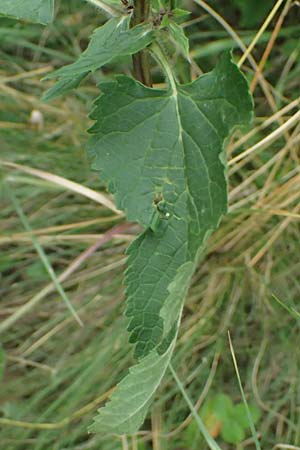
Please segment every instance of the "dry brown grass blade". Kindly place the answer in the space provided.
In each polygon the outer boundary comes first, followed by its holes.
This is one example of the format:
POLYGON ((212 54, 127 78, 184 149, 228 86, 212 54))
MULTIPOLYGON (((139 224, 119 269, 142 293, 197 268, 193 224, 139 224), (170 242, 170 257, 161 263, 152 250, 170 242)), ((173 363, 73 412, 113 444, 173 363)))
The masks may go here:
POLYGON ((272 143, 279 138, 288 130, 296 124, 297 124, 300 119, 300 111, 298 111, 284 123, 279 127, 267 136, 257 143, 233 158, 228 162, 229 166, 231 166, 255 152, 264 148, 272 143))
POLYGON ((62 177, 42 170, 19 164, 14 163, 8 161, 0 160, 0 164, 4 167, 15 169, 50 182, 55 184, 65 189, 75 192, 88 198, 96 202, 101 204, 114 212, 114 213, 122 215, 123 213, 118 210, 117 209, 112 201, 105 195, 101 193, 86 187, 80 184, 62 177))
MULTIPOLYGON (((110 230, 94 244, 86 250, 74 260, 64 272, 58 276, 58 281, 62 283, 74 272, 96 251, 104 244, 109 241, 122 231, 127 230, 133 225, 129 224, 123 224, 113 228, 110 230)), ((35 295, 25 304, 19 308, 16 312, 6 319, 0 324, 0 334, 7 330, 9 328, 18 320, 24 315, 28 313, 35 306, 46 296, 53 291, 55 287, 53 283, 49 283, 35 295)))
POLYGON ((278 0, 275 4, 259 30, 251 43, 244 53, 239 61, 239 66, 243 66, 242 65, 246 60, 249 56, 259 40, 271 22, 274 17, 281 6, 286 0, 278 0))
POLYGON ((3 426, 17 427, 30 429, 35 430, 53 430, 57 429, 64 428, 74 421, 88 413, 96 408, 100 404, 111 396, 115 388, 111 388, 91 402, 87 404, 77 411, 76 411, 70 416, 65 418, 58 422, 48 423, 38 423, 15 420, 0 417, 0 424, 3 426))
POLYGON ((273 30, 269 41, 263 54, 260 62, 256 71, 253 79, 250 85, 251 92, 253 92, 257 84, 259 77, 262 73, 266 63, 274 46, 277 37, 287 15, 292 4, 292 0, 287 0, 287 1, 279 17, 273 30))

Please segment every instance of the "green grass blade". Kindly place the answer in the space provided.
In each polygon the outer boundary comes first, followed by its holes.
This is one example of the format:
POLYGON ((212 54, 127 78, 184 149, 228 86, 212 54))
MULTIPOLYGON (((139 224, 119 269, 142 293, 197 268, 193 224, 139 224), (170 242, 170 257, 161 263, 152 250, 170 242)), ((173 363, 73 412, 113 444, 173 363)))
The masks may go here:
POLYGON ((204 439, 205 439, 207 444, 211 450, 222 450, 217 443, 210 434, 194 407, 192 402, 189 397, 185 389, 176 372, 170 362, 169 367, 169 368, 175 381, 176 381, 178 387, 182 394, 182 395, 186 402, 198 426, 200 431, 203 435, 204 439))
POLYGON ((279 304, 280 305, 286 310, 297 320, 299 320, 300 318, 300 313, 294 308, 288 305, 282 301, 274 294, 272 294, 272 296, 279 304))
POLYGON ((236 359, 229 331, 228 332, 228 337, 229 341, 230 349, 237 378, 243 402, 245 407, 252 436, 255 444, 256 450, 261 450, 261 447, 259 442, 257 433, 252 416, 250 410, 244 391, 242 384, 236 359))
POLYGON ((54 284, 56 289, 58 292, 73 316, 80 326, 83 326, 83 323, 67 296, 56 275, 51 265, 47 256, 33 232, 28 220, 12 189, 6 183, 5 187, 19 217, 25 229, 30 233, 30 237, 35 248, 43 264, 54 284))

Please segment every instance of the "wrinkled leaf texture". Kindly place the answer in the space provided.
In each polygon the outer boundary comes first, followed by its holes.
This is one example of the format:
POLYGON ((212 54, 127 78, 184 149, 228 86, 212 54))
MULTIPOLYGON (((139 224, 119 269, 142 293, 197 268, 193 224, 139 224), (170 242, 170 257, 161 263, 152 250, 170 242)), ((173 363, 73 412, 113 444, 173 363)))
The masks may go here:
POLYGON ((91 117, 96 121, 90 131, 93 135, 88 149, 93 169, 99 170, 109 189, 115 196, 117 207, 125 211, 129 220, 138 222, 146 229, 130 246, 128 252, 128 267, 125 278, 127 299, 126 315, 129 319, 130 342, 135 344, 135 352, 138 362, 119 385, 106 406, 100 409, 90 430, 94 432, 133 433, 142 425, 149 405, 169 363, 175 343, 184 299, 191 279, 207 238, 218 225, 227 208, 227 192, 225 142, 235 127, 248 124, 251 120, 253 107, 246 80, 231 59, 230 54, 225 54, 213 71, 202 76, 190 84, 174 86, 166 90, 149 88, 126 76, 118 76, 115 81, 99 85, 102 93, 96 101, 91 117))

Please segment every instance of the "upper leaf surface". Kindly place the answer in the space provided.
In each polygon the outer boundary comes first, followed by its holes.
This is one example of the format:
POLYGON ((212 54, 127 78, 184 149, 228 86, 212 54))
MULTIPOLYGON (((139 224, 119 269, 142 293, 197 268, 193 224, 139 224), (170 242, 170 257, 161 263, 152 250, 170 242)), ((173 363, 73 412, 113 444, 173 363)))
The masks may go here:
POLYGON ((227 207, 227 189, 225 169, 224 141, 235 126, 248 123, 251 118, 252 104, 246 81, 227 53, 214 70, 190 84, 178 86, 172 90, 161 90, 147 88, 134 80, 124 76, 118 77, 116 81, 101 86, 103 93, 97 101, 91 117, 97 121, 90 131, 95 134, 89 145, 89 152, 93 160, 93 168, 101 171, 101 175, 108 183, 109 190, 115 194, 118 208, 125 210, 129 219, 138 222, 147 229, 130 247, 126 278, 127 292, 127 315, 130 319, 129 328, 131 332, 130 342, 136 342, 136 356, 143 357, 167 340, 171 329, 167 329, 160 313, 169 295, 169 288, 180 267, 189 261, 194 262, 206 237, 218 224, 227 207))
POLYGON ((54 13, 54 0, 0 0, 0 14, 7 15, 19 19, 26 19, 35 22, 46 24, 50 23, 53 19, 54 13))
POLYGON ((84 77, 90 72, 97 70, 117 57, 130 55, 138 52, 150 44, 153 39, 153 31, 150 24, 144 24, 138 25, 129 29, 130 15, 111 19, 93 32, 90 42, 87 48, 74 63, 61 68, 46 76, 45 79, 60 78, 60 81, 57 83, 45 94, 44 99, 49 100, 58 96, 77 86, 84 77), (73 81, 74 77, 76 81, 73 81))

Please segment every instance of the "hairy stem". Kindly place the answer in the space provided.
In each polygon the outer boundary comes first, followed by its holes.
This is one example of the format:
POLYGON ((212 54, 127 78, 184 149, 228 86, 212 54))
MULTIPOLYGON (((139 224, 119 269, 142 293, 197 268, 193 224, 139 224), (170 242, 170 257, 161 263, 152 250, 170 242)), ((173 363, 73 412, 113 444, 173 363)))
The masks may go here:
MULTIPOLYGON (((133 65, 134 75, 137 80, 141 82, 147 86, 152 86, 150 70, 149 61, 149 55, 147 50, 144 50, 133 56, 133 65)), ((150 15, 150 0, 134 0, 134 10, 132 22, 133 26, 134 26, 147 21, 150 15)))

